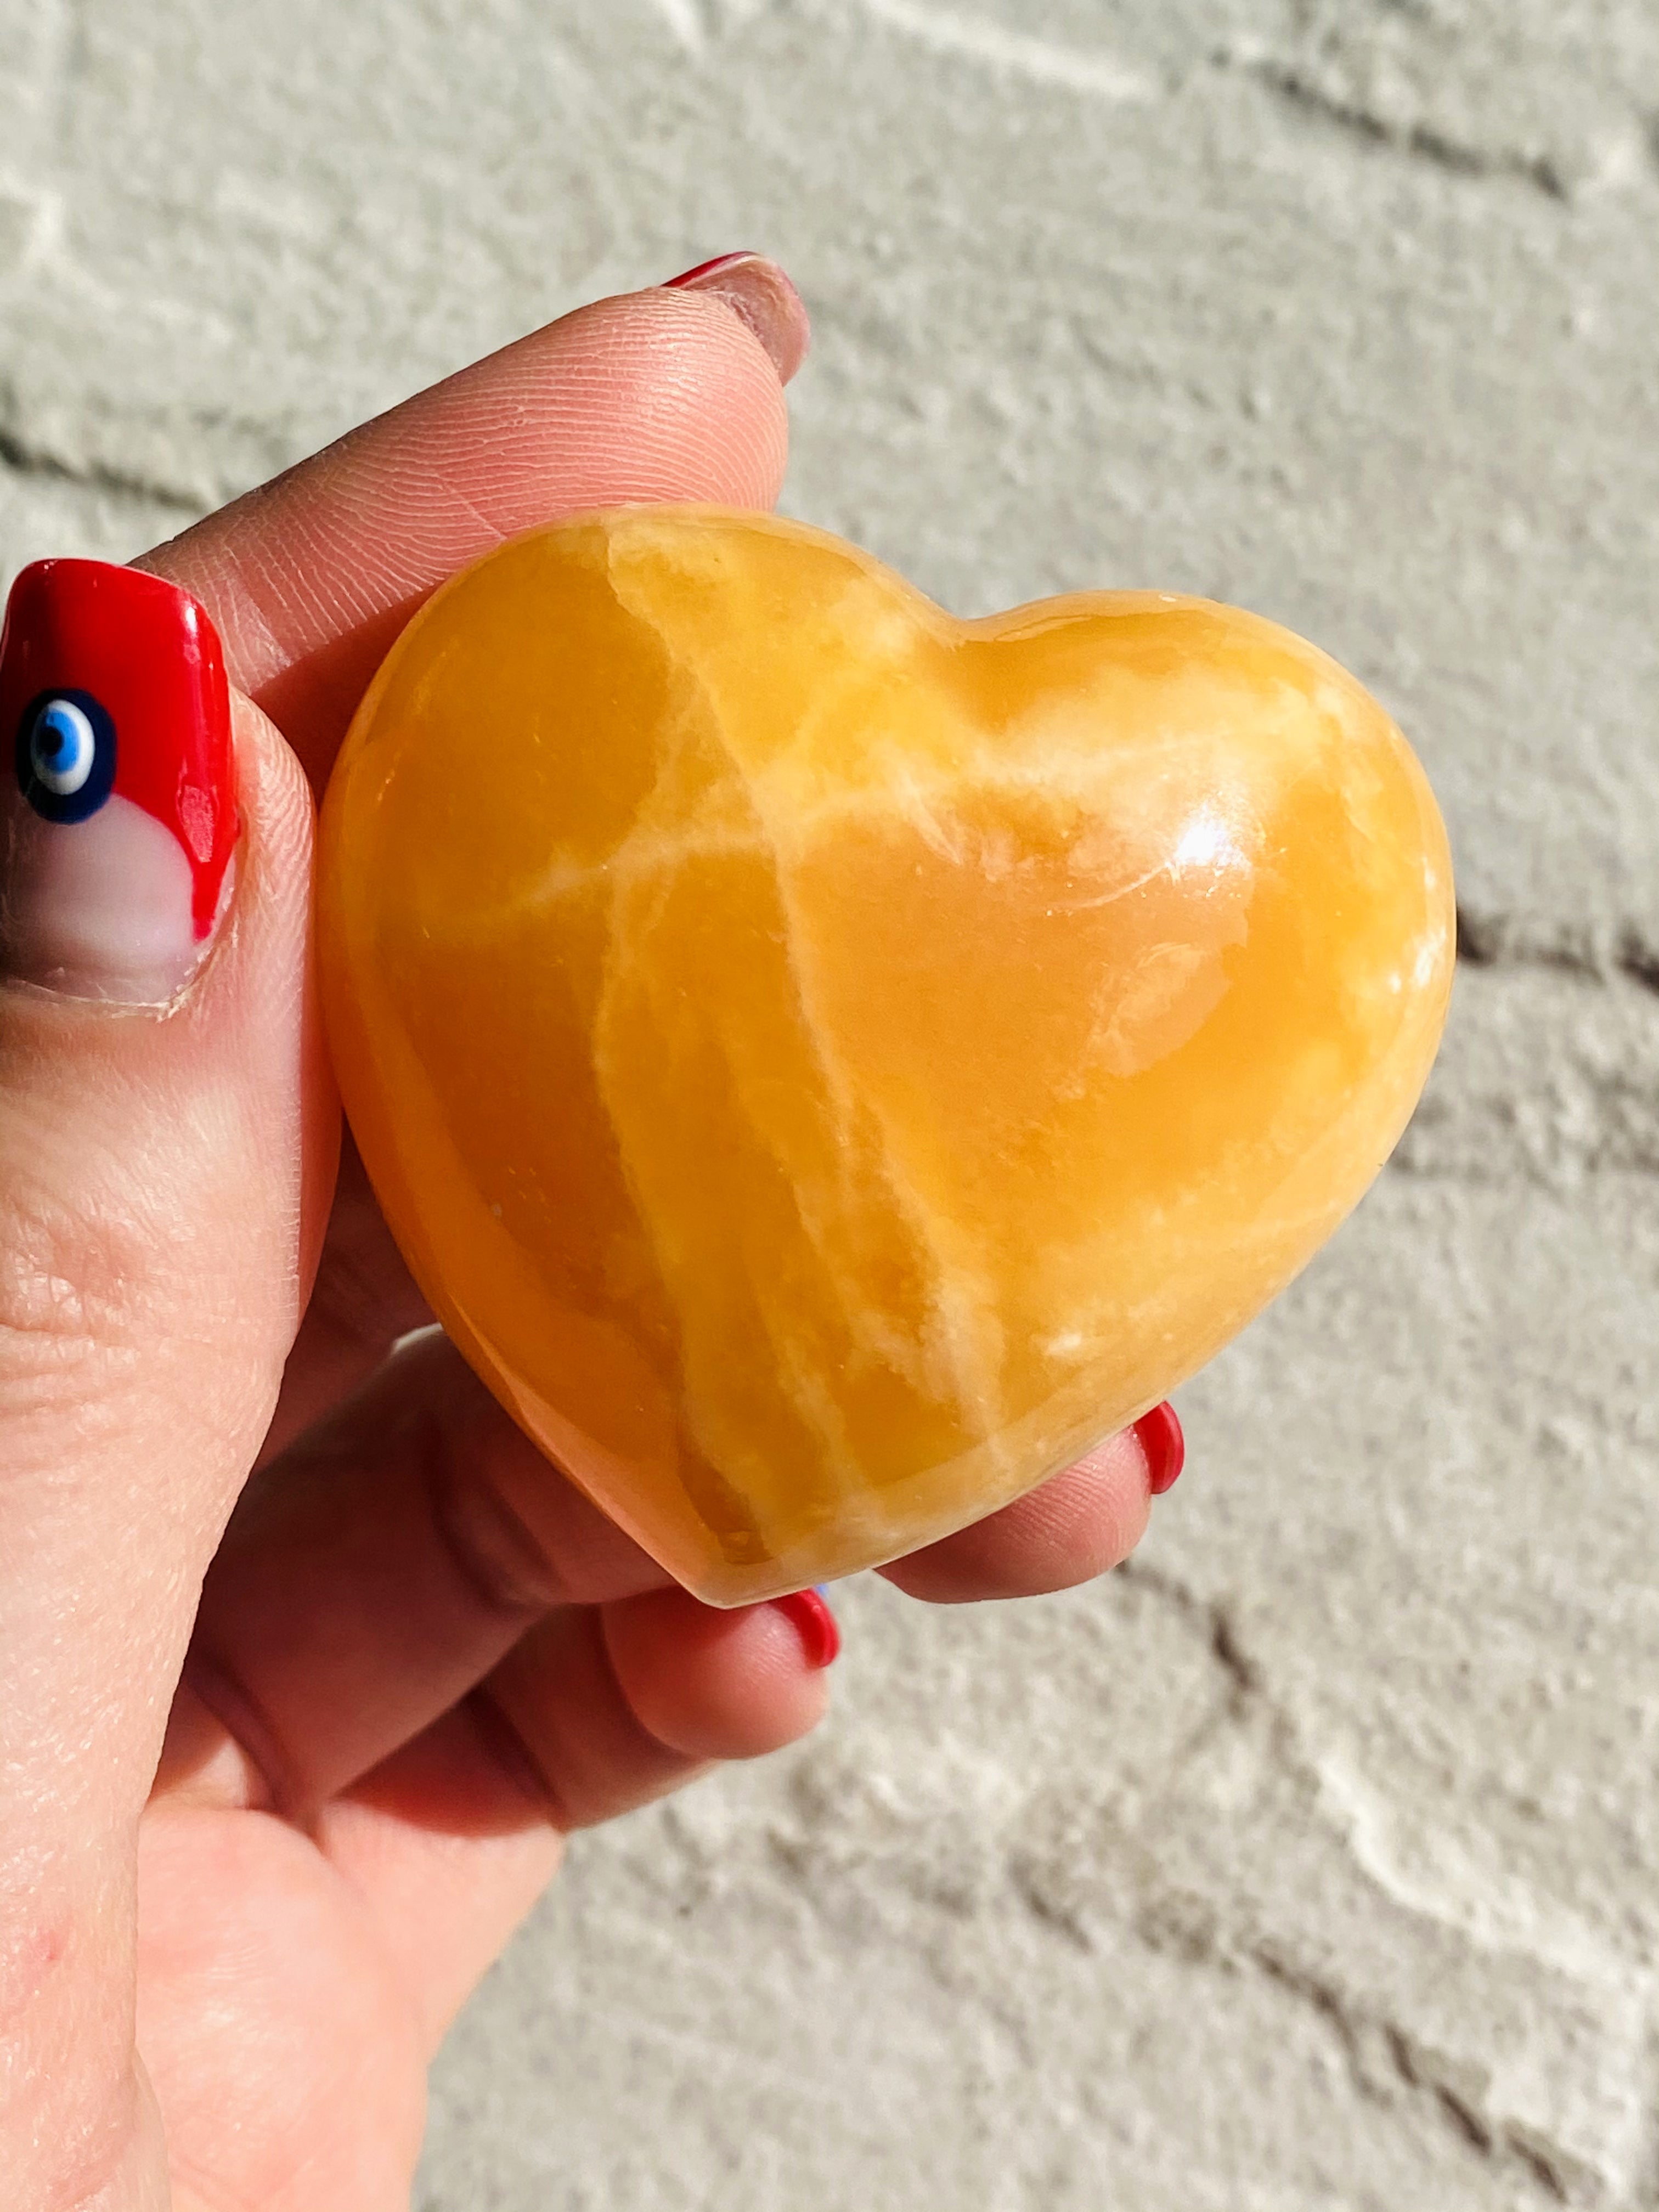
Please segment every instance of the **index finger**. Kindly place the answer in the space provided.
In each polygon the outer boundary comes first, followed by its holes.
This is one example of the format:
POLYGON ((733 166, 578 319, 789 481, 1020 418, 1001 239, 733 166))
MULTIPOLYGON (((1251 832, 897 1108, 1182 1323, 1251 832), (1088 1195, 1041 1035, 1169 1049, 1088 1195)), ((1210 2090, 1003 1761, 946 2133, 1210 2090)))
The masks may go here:
POLYGON ((783 272, 757 256, 739 256, 690 273, 691 282, 617 296, 580 309, 420 393, 144 556, 137 564, 185 586, 206 605, 223 641, 231 679, 256 700, 289 738, 319 788, 362 690, 394 638, 433 589, 507 535, 585 508, 635 501, 679 500, 768 507, 781 489, 788 433, 781 386, 805 349, 805 313, 783 272))

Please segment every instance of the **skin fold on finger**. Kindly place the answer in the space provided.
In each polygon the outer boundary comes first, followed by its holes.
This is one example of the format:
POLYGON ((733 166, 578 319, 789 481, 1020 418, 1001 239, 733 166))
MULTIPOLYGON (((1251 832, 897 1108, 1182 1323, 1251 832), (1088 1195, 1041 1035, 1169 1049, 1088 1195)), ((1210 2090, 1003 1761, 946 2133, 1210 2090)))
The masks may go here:
POLYGON ((777 370, 744 320, 716 295, 656 288, 586 307, 409 400, 148 555, 141 564, 186 586, 207 605, 223 640, 232 677, 283 727, 319 789, 363 687, 398 631, 438 584, 509 534, 584 508, 629 501, 678 500, 767 507, 777 498, 787 455, 787 411, 777 370))
POLYGON ((1127 1558, 1145 1532, 1149 1510, 1147 1458, 1133 1431, 1124 1431, 1038 1488, 986 1519, 880 1570, 884 1577, 912 1597, 942 1605, 1040 1595, 1076 1586, 1108 1571, 1127 1558))
MULTIPOLYGON (((262 1778, 232 1788, 301 1820, 464 1697, 539 1616, 558 1605, 595 1602, 661 1585, 664 1572, 538 1454, 442 1337, 414 1342, 250 1484, 206 1579, 185 1674, 191 1692, 245 1753, 262 1778)), ((223 1745, 182 1700, 157 1782, 159 1790, 202 1790, 204 1769, 220 1760, 223 1745)))
POLYGON ((828 1698, 824 1677, 809 1662, 797 1630, 781 1609, 770 1604, 725 1613, 708 1607, 672 1587, 598 1608, 562 1608, 523 1637, 482 1686, 481 1699, 507 1732, 507 1759, 516 1749, 531 1784, 544 1792, 552 1823, 564 1832, 607 1821, 669 1792, 714 1760, 760 1757, 806 1734, 822 1717, 828 1698))

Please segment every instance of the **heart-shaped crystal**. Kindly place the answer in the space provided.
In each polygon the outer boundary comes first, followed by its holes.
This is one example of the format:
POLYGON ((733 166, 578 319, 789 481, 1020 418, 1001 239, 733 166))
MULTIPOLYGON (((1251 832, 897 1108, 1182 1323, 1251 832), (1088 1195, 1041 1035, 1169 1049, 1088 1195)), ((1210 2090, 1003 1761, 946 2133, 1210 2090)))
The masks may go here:
POLYGON ((890 1558, 1008 1502, 1156 1401, 1218 1348, 1291 1277, 1360 1196, 1399 1135, 1431 1065, 1447 1005, 1455 933, 1446 836, 1422 770, 1389 717, 1339 666, 1280 629, 1237 610, 1156 594, 1083 594, 961 623, 852 546, 791 522, 718 510, 634 507, 577 520, 508 543, 440 592, 399 640, 362 704, 330 787, 322 837, 320 947, 329 1033, 351 1123, 394 1234, 444 1323, 522 1426, 669 1570, 711 1603, 744 1603, 890 1558))

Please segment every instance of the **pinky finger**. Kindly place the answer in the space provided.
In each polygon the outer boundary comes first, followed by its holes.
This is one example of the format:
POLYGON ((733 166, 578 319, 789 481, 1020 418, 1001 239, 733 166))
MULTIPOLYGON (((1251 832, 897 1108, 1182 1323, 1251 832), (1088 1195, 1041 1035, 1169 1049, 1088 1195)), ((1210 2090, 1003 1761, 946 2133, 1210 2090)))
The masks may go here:
POLYGON ((647 1593, 599 1607, 557 1613, 524 1638, 483 1685, 485 1695, 546 1794, 556 1825, 565 1830, 599 1824, 666 1793, 711 1761, 757 1757, 794 1741, 818 1723, 828 1702, 823 1669, 835 1652, 824 1632, 828 1608, 812 1594, 735 1612, 716 1611, 672 1588, 647 1593))
POLYGON ((317 1838, 338 1872, 353 1884, 411 1995, 432 2047, 556 1866, 563 1832, 602 1822, 670 1792, 717 1760, 758 1756, 805 1735, 822 1717, 828 1699, 823 1673, 838 1649, 833 1616, 813 1593, 736 1612, 714 1612, 675 1588, 595 1607, 565 1607, 531 1631, 477 1690, 324 1808, 317 1838))

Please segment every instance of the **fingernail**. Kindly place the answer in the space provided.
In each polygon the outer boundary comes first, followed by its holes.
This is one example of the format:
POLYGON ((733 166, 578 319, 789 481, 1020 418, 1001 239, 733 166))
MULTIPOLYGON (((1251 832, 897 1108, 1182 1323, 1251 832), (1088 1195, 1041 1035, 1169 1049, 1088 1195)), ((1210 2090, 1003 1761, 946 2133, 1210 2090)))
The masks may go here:
POLYGON ((116 564, 64 558, 25 568, 12 587, 0 636, 0 741, 14 747, 0 847, 0 971, 70 996, 164 1005, 191 977, 212 938, 238 831, 227 682, 219 639, 206 613, 190 595, 159 578, 116 564))
POLYGON ((781 382, 787 385, 799 369, 810 347, 810 320, 803 301, 787 275, 776 263, 751 251, 727 253, 702 264, 670 280, 665 289, 693 289, 719 297, 738 316, 771 358, 781 382))
POLYGON ((1165 1401, 1132 1425, 1146 1462, 1149 1493, 1154 1497, 1163 1496, 1172 1487, 1183 1469, 1185 1453, 1184 1437, 1173 1406, 1165 1401))
POLYGON ((770 1601, 792 1621, 799 1637, 808 1664, 814 1671, 827 1668, 839 1656, 842 1642, 837 1623, 822 1589, 811 1589, 770 1601))

